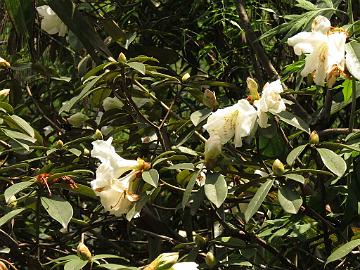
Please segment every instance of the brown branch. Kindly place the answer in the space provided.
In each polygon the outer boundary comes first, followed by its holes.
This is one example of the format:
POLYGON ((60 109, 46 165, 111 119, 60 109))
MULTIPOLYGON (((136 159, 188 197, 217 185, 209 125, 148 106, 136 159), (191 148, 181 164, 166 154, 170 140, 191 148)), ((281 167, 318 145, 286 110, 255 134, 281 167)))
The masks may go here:
POLYGON ((235 0, 236 8, 240 19, 239 22, 240 26, 244 29, 247 40, 247 41, 254 51, 259 61, 269 77, 273 77, 280 78, 280 77, 278 73, 273 66, 266 54, 258 39, 258 38, 252 28, 242 0, 235 0))
POLYGON ((360 129, 352 129, 352 131, 349 130, 349 128, 329 128, 331 129, 326 129, 318 132, 318 134, 320 138, 321 139, 328 136, 337 135, 345 135, 349 134, 353 132, 354 133, 360 132, 360 129))

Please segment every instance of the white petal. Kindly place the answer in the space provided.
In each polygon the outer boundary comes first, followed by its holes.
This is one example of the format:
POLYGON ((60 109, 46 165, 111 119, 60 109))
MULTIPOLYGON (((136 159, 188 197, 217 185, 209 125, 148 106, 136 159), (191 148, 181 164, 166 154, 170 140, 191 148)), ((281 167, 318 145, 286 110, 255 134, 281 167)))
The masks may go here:
POLYGON ((316 17, 315 18, 312 23, 312 31, 317 32, 321 32, 319 33, 325 34, 329 31, 331 27, 331 22, 325 17, 320 15, 316 17))
POLYGON ((209 132, 210 137, 216 135, 220 136, 222 145, 226 143, 234 136, 235 130, 235 123, 238 112, 238 104, 233 105, 222 109, 219 109, 208 117, 207 122, 203 127, 209 132))
POLYGON ((336 32, 329 35, 328 61, 328 72, 335 65, 342 70, 344 70, 345 58, 345 50, 346 34, 343 32, 336 32))
POLYGON ((263 112, 259 111, 258 114, 258 123, 261 128, 266 128, 270 126, 268 123, 268 116, 266 112, 263 112))
POLYGON ((198 264, 194 262, 179 262, 181 263, 176 263, 169 269, 174 270, 198 270, 198 264))
POLYGON ((322 44, 327 42, 327 36, 317 32, 301 32, 288 39, 288 45, 289 45, 295 48, 294 49, 295 54, 300 55, 306 53, 312 53, 316 48, 322 44))
POLYGON ((246 99, 243 99, 238 102, 239 108, 239 112, 236 121, 235 132, 234 141, 235 147, 239 147, 242 146, 242 138, 245 137, 249 136, 255 125, 256 121, 257 113, 255 109, 246 99))

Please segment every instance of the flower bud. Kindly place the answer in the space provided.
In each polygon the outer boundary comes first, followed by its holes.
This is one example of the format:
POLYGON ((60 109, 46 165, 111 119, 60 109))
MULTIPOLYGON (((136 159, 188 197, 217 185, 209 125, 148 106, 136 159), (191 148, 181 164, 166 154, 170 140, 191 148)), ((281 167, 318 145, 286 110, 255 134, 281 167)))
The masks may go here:
POLYGON ((90 157, 91 153, 89 149, 85 148, 84 147, 83 154, 84 156, 89 157, 90 157))
MULTIPOLYGON (((9 207, 14 208, 17 206, 17 200, 15 196, 14 195, 12 196, 6 200, 6 203, 9 207)), ((1 270, 1 267, 0 269, 1 270)))
POLYGON ((4 90, 0 90, 0 98, 3 99, 9 95, 10 91, 10 89, 2 89, 4 90))
POLYGON ((310 144, 314 144, 315 145, 319 144, 319 136, 317 132, 316 131, 312 131, 310 135, 310 136, 309 140, 310 144))
POLYGON ((205 89, 203 96, 203 104, 208 107, 214 110, 218 107, 218 103, 216 99, 216 96, 214 92, 208 89, 205 89))
POLYGON ((182 79, 181 77, 182 82, 186 82, 190 77, 190 74, 189 73, 185 73, 182 77, 182 79))
POLYGON ((205 259, 205 263, 209 266, 210 269, 214 268, 217 263, 217 261, 214 255, 210 250, 206 255, 205 259))
POLYGON ((79 127, 83 126, 84 122, 89 118, 87 116, 80 112, 78 112, 67 118, 67 120, 71 125, 75 127, 79 127))
POLYGON ((90 261, 92 259, 92 255, 90 251, 86 245, 84 243, 80 242, 77 247, 77 254, 82 260, 86 260, 90 261))
POLYGON ((10 63, 4 59, 0 57, 0 69, 7 69, 11 67, 10 63))
POLYGON ((258 86, 257 82, 253 79, 249 77, 248 77, 246 81, 247 83, 247 87, 249 90, 251 98, 253 101, 256 100, 260 99, 260 97, 258 91, 258 86))
POLYGON ((195 238, 195 242, 197 246, 197 247, 201 248, 200 249, 205 247, 207 243, 207 239, 198 234, 196 234, 195 238))
POLYGON ((144 270, 164 270, 168 269, 174 265, 177 261, 179 257, 179 253, 177 252, 174 252, 170 253, 165 253, 161 254, 152 262, 146 267, 145 266, 144 270))
POLYGON ((124 53, 121 52, 118 57, 118 61, 121 63, 123 63, 127 62, 127 59, 124 53))
POLYGON ((57 149, 61 149, 64 145, 63 141, 61 140, 57 140, 55 144, 57 149))
POLYGON ((95 140, 103 140, 103 136, 102 132, 98 129, 97 128, 94 134, 93 137, 95 140))
POLYGON ((214 160, 220 155, 222 150, 222 146, 220 136, 216 135, 212 135, 205 143, 205 163, 206 165, 213 160, 214 160))
POLYGON ((272 170, 275 176, 282 176, 285 170, 284 165, 279 159, 277 159, 273 162, 272 169, 272 170))
POLYGON ((8 270, 8 269, 4 262, 0 261, 0 270, 8 270))

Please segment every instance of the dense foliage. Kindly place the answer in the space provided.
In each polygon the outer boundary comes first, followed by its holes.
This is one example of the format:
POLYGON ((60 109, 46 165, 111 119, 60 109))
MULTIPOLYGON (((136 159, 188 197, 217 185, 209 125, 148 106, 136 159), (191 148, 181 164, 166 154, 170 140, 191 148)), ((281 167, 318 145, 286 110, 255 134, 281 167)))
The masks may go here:
POLYGON ((345 0, 223 1, 122 0, 87 1, 83 0, 5 0, 0 2, 0 171, 0 269, 202 269, 359 269, 360 221, 360 132, 356 100, 360 93, 360 22, 360 7, 357 1, 345 0))

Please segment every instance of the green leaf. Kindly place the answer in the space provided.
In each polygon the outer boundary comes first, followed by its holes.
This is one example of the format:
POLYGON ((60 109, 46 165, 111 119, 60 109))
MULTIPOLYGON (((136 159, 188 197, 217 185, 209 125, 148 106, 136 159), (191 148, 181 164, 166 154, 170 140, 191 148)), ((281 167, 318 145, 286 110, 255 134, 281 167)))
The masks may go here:
POLYGON ((360 239, 355 239, 357 240, 353 240, 345 244, 338 248, 327 258, 326 263, 325 265, 329 263, 340 259, 344 257, 352 251, 352 250, 360 245, 360 239))
POLYGON ((288 155, 286 159, 287 163, 291 166, 292 166, 294 162, 298 157, 304 150, 306 148, 307 144, 303 145, 301 145, 293 149, 288 155))
POLYGON ((190 170, 194 170, 194 165, 191 163, 178 163, 180 164, 176 164, 169 167, 167 167, 167 169, 176 170, 180 169, 179 170, 185 169, 190 170))
POLYGON ((222 205, 225 200, 227 196, 228 192, 227 184, 225 179, 224 176, 218 173, 213 173, 215 174, 210 174, 206 175, 206 179, 204 187, 206 197, 218 208, 222 205))
POLYGON ((19 192, 25 189, 33 184, 35 182, 32 180, 30 181, 22 182, 14 184, 5 190, 4 194, 5 200, 6 201, 8 201, 9 198, 15 195, 19 192))
POLYGON ((349 102, 351 98, 352 94, 352 80, 346 79, 342 84, 343 88, 342 92, 344 97, 344 102, 349 102))
POLYGON ((206 108, 204 109, 193 112, 190 116, 190 119, 192 122, 194 126, 196 126, 200 124, 203 121, 211 114, 211 110, 210 110, 206 108))
POLYGON ((248 222, 257 211, 258 210, 265 199, 274 182, 274 179, 269 179, 264 183, 263 183, 257 191, 254 196, 249 203, 247 208, 245 212, 245 221, 248 222))
POLYGON ((310 132, 310 128, 309 126, 304 120, 297 116, 287 111, 283 111, 275 115, 279 116, 280 120, 301 130, 304 131, 309 134, 310 132))
POLYGON ((186 187, 186 189, 183 195, 182 202, 182 207, 185 208, 189 200, 194 186, 196 182, 196 180, 200 173, 200 170, 193 173, 192 174, 190 179, 186 187))
POLYGON ((296 214, 299 210, 303 202, 302 197, 295 191, 289 187, 285 186, 278 189, 278 199, 281 205, 285 212, 292 214, 296 214))
POLYGON ((6 113, 12 114, 14 111, 13 107, 9 104, 5 102, 0 102, 0 110, 6 113))
POLYGON ((305 178, 302 175, 298 174, 288 173, 290 174, 284 174, 284 176, 288 179, 290 179, 298 182, 302 184, 306 183, 305 182, 305 178))
POLYGON ((78 270, 83 269, 83 268, 87 263, 88 265, 88 261, 78 258, 68 261, 64 266, 64 270, 78 270))
POLYGON ((34 129, 29 125, 27 121, 26 121, 20 117, 16 115, 11 115, 10 117, 13 121, 18 126, 21 131, 25 131, 29 136, 33 137, 35 136, 34 129))
POLYGON ((98 267, 107 269, 112 270, 136 270, 140 269, 136 267, 131 267, 118 264, 101 264, 96 267, 98 267))
POLYGON ((360 43, 355 41, 351 41, 353 42, 348 43, 345 45, 346 57, 346 66, 349 71, 352 75, 354 77, 358 80, 360 80, 360 43))
POLYGON ((128 62, 130 63, 126 63, 126 65, 144 75, 145 75, 145 65, 143 63, 135 62, 128 62))
POLYGON ((13 210, 12 211, 6 214, 0 218, 0 227, 5 224, 12 219, 17 215, 26 209, 24 208, 21 208, 13 210))
POLYGON ((98 88, 93 88, 96 84, 106 73, 104 73, 100 75, 95 77, 90 80, 87 80, 85 84, 81 87, 83 87, 83 89, 80 94, 74 97, 70 100, 68 101, 60 108, 59 113, 60 114, 63 112, 69 112, 74 105, 85 97, 87 96, 94 91, 100 89, 98 88))
POLYGON ((324 148, 317 148, 317 150, 325 166, 332 172, 339 177, 341 177, 345 172, 347 168, 346 162, 339 155, 332 151, 328 149, 324 148))
POLYGON ((73 215, 73 209, 70 203, 62 198, 58 196, 52 196, 51 198, 43 197, 41 197, 41 202, 43 206, 52 218, 59 222, 63 227, 63 228, 67 228, 67 226, 71 219, 73 215))
POLYGON ((158 186, 159 176, 158 171, 154 169, 150 169, 149 171, 145 171, 142 173, 142 177, 144 181, 154 187, 156 187, 158 186))

